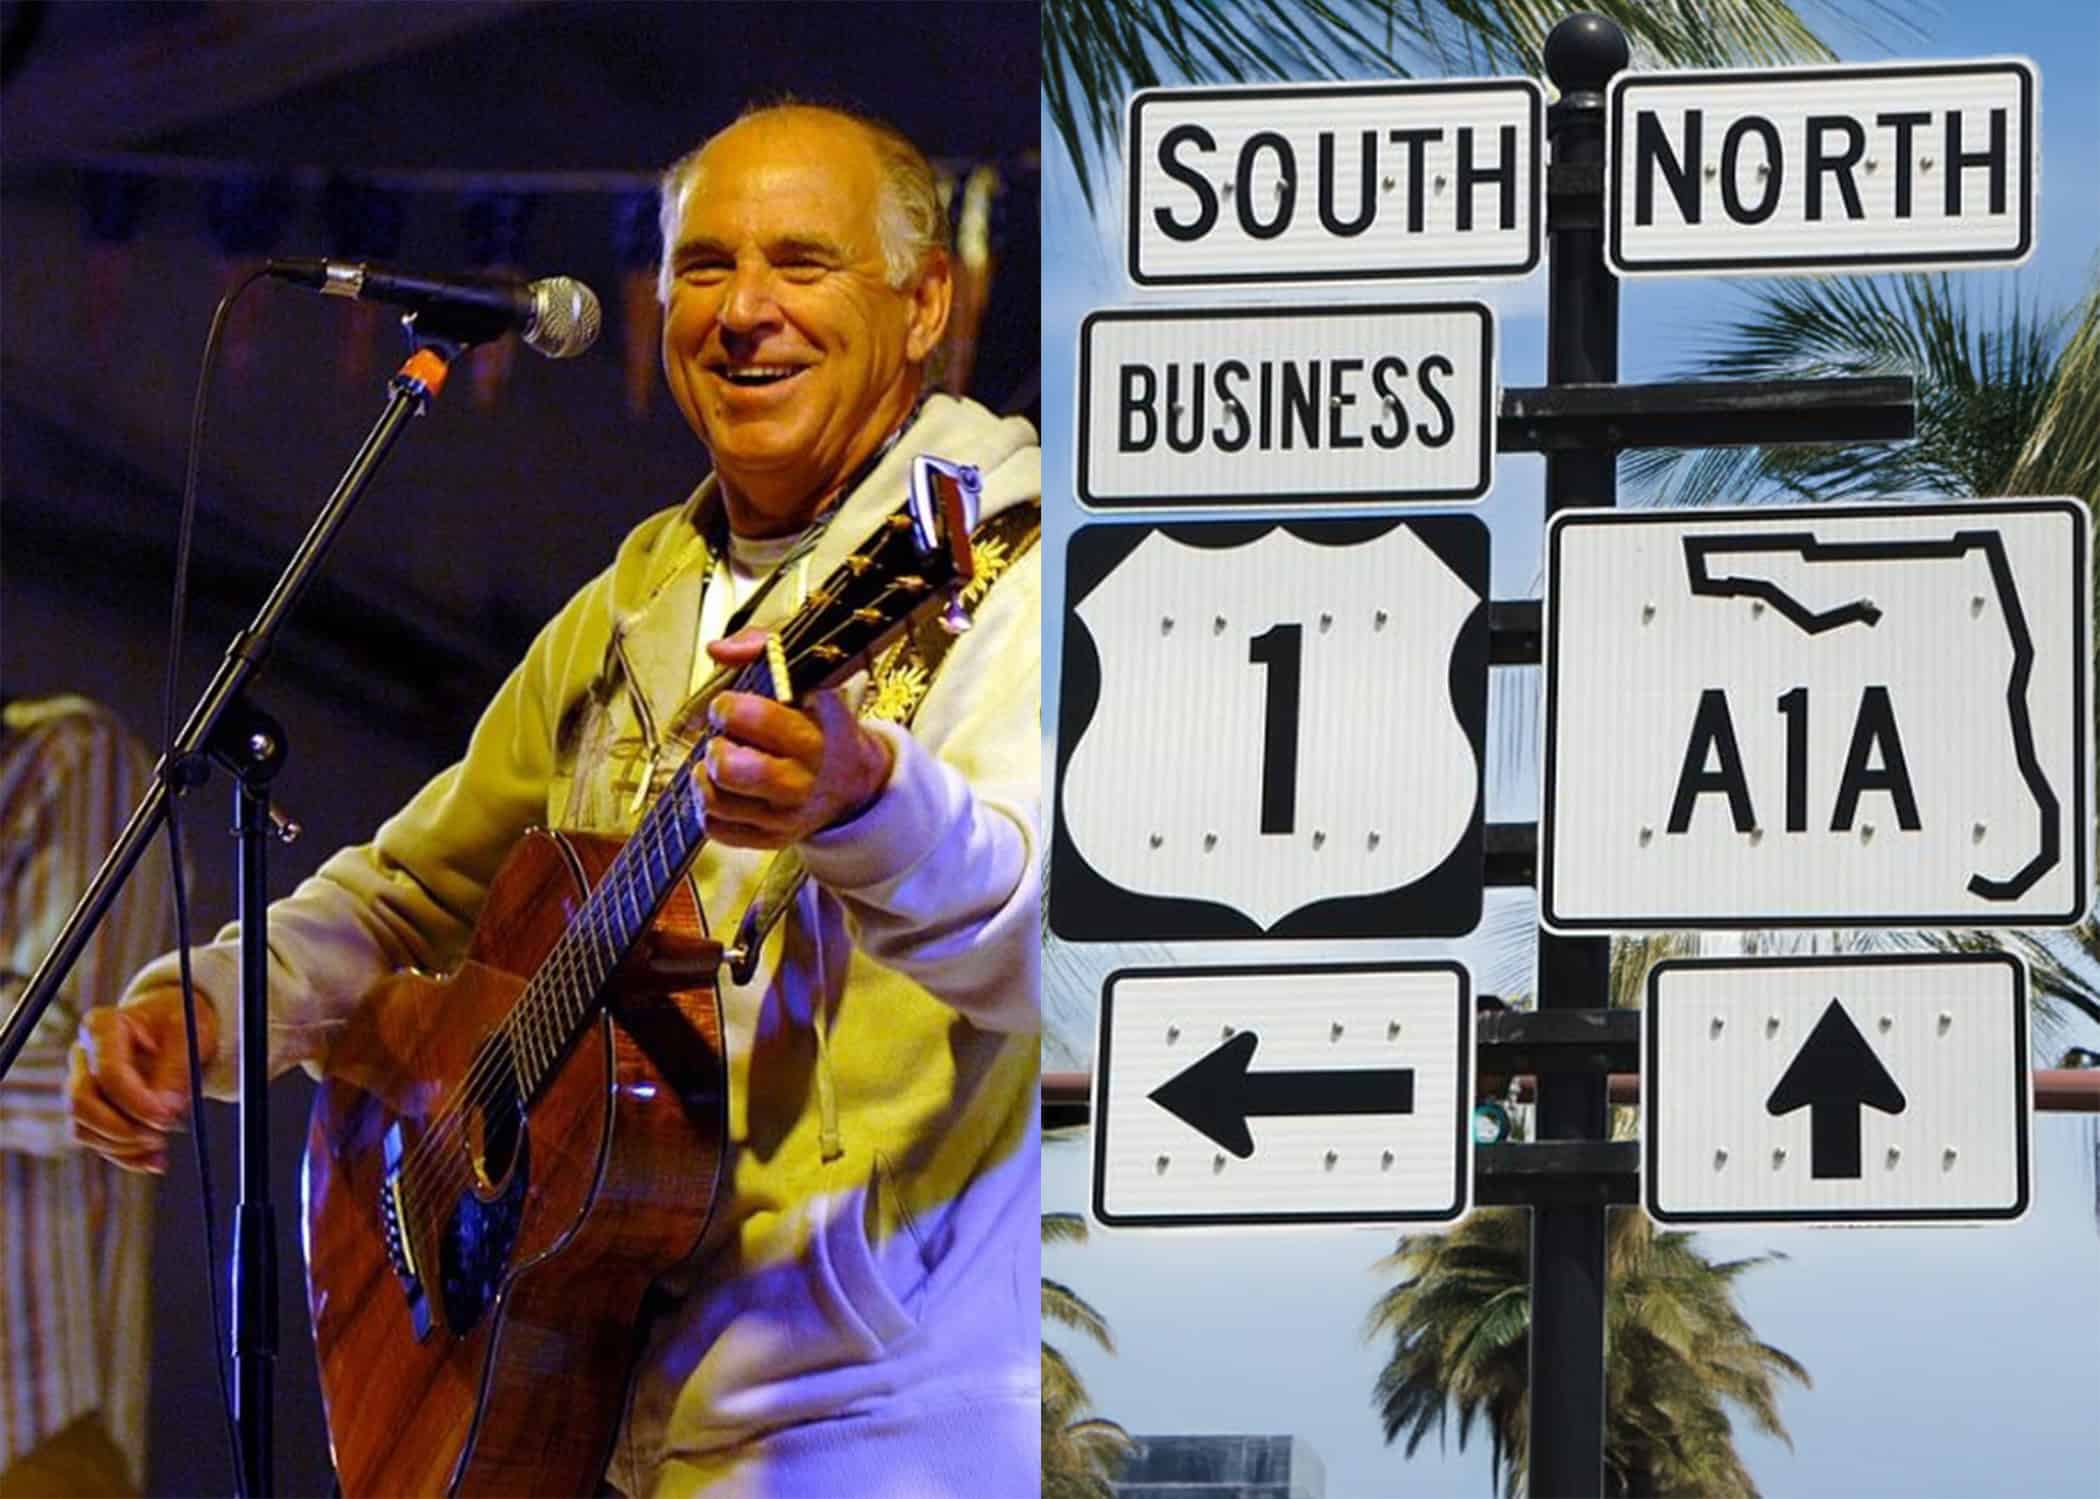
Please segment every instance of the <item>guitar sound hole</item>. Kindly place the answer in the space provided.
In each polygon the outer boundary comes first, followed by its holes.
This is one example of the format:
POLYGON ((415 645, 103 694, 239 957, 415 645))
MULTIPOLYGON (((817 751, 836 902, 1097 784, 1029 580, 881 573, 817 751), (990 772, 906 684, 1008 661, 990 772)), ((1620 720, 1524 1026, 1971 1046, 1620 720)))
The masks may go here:
POLYGON ((518 1234, 530 1173, 530 1139, 506 1058, 503 1066, 475 1070, 472 1075, 499 1078, 470 1110, 466 1148, 472 1168, 471 1181, 458 1191, 441 1237, 440 1264, 441 1293, 447 1327, 462 1337, 480 1320, 501 1287, 518 1234))
POLYGON ((524 1114, 507 1061, 478 1071, 495 1076, 484 1095, 470 1111, 467 1144, 478 1190, 485 1199, 500 1196, 516 1162, 524 1133, 524 1114))

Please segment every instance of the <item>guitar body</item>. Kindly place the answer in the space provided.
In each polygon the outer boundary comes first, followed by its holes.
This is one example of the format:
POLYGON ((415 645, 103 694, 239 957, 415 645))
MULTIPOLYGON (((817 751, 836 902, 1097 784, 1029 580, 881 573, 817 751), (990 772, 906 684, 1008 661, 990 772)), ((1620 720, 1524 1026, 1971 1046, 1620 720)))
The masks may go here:
POLYGON ((565 1056, 555 1056, 530 1103, 520 1101, 507 1058, 523 1041, 505 1029, 521 995, 620 848, 616 840, 534 832, 510 856, 492 886, 466 962, 449 978, 396 974, 370 994, 332 1046, 312 1112, 304 1169, 309 1302, 333 1455, 344 1495, 591 1495, 601 1485, 645 1327, 650 1284, 693 1252, 706 1225, 721 1167, 727 1107, 720 1010, 712 982, 720 948, 702 938, 689 887, 681 880, 565 1056))

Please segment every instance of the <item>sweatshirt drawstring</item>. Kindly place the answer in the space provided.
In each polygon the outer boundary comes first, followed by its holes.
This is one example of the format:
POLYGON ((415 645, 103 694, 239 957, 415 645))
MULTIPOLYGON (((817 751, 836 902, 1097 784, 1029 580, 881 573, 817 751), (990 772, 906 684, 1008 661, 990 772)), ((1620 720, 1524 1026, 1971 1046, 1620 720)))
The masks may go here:
MULTIPOLYGON (((826 976, 822 927, 817 912, 809 914, 808 926, 812 935, 813 961, 817 982, 812 1004, 811 1023, 816 1045, 816 1083, 820 1130, 819 1135, 820 1159, 827 1164, 840 1159, 844 1153, 840 1130, 835 1081, 829 1053, 826 976)), ((805 888, 804 897, 814 903, 814 892, 805 888)))
MULTIPOLYGON (((844 1153, 840 1129, 835 1080, 829 1052, 828 988, 821 913, 813 910, 807 913, 808 928, 812 935, 812 958, 815 976, 811 1021, 816 1047, 816 1082, 820 1129, 819 1140, 821 1161, 828 1164, 841 1158, 844 1153)), ((796 560, 795 597, 798 608, 809 597, 811 553, 806 547, 796 560)), ((805 894, 814 906, 816 899, 813 891, 805 894)))

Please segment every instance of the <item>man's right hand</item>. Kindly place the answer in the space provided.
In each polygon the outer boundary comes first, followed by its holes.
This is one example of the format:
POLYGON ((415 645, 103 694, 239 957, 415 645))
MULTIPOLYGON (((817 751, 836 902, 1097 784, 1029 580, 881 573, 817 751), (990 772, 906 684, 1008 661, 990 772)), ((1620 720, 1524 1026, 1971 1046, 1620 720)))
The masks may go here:
MULTIPOLYGON (((187 1048, 181 989, 171 985, 148 990, 138 1001, 119 1007, 99 1007, 88 1012, 71 1055, 68 1093, 74 1139, 122 1168, 159 1174, 166 1168, 167 1135, 180 1129, 189 1111, 187 1048)), ((217 1015, 201 994, 197 1007, 198 1041, 203 1064, 209 1066, 218 1051, 217 1015)))

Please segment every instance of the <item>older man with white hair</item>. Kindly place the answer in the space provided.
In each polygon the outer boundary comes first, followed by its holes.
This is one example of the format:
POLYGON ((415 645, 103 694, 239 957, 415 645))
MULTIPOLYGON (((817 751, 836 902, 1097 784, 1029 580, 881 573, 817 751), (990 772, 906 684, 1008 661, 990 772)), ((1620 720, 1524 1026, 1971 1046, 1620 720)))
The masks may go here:
MULTIPOLYGON (((705 1236, 648 1332, 606 1479, 626 1494, 1000 1498, 1038 1492, 1039 671, 1038 446, 1028 423, 928 391, 926 369, 946 323, 952 293, 943 213, 926 159, 890 127, 840 109, 791 103, 751 111, 669 169, 664 184, 663 357, 673 396, 713 459, 713 472, 684 504, 648 519, 542 633, 485 713, 465 753, 362 845, 341 851, 271 912, 271 1069, 319 1065, 361 995, 390 970, 456 963, 499 862, 529 827, 629 830, 678 759, 669 724, 721 665, 752 662, 777 624, 899 504, 913 458, 926 453, 979 470, 988 528, 971 629, 932 669, 906 662, 871 691, 862 678, 801 708, 735 691, 711 699, 715 739, 700 778, 709 835, 691 874, 710 932, 726 941, 763 886, 786 909, 745 982, 722 979, 729 1133, 722 1187, 705 1236), (806 881, 780 880, 775 851, 790 850, 806 881)), ((75 1057, 72 1101, 78 1135, 115 1162, 157 1172, 186 1102, 181 1004, 172 956, 140 972, 119 1008, 94 1012, 75 1057)), ((232 929, 193 954, 209 1086, 232 1087, 237 957, 232 929)))

